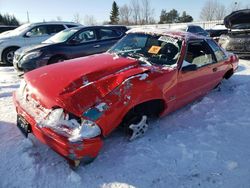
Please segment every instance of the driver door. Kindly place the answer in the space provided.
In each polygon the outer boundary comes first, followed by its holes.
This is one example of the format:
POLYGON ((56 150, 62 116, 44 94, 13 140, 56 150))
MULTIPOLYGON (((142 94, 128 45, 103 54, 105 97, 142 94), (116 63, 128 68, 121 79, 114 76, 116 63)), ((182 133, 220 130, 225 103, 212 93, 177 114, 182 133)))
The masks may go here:
POLYGON ((206 94, 210 90, 214 87, 214 83, 216 79, 212 66, 209 66, 215 62, 215 58, 213 52, 207 43, 203 40, 193 40, 188 42, 187 50, 184 61, 183 61, 181 69, 179 70, 177 87, 176 102, 176 109, 181 107, 185 105, 206 94), (191 64, 196 65, 194 70, 189 68, 191 64))
POLYGON ((94 54, 99 53, 99 46, 98 44, 99 42, 97 38, 96 30, 94 29, 85 29, 75 34, 75 36, 70 40, 68 45, 67 47, 68 57, 73 58, 81 57, 90 55, 94 54))
POLYGON ((38 25, 40 26, 36 26, 31 29, 26 33, 24 37, 25 41, 25 45, 27 45, 38 44, 42 42, 51 36, 49 35, 47 25, 38 25))

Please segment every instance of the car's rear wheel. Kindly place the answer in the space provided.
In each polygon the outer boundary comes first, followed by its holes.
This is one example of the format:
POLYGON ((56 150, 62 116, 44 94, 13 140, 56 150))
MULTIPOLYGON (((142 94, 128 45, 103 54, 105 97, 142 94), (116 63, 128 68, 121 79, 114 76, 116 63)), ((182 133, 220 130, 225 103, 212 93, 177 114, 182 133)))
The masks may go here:
POLYGON ((10 47, 12 48, 7 48, 7 49, 3 51, 2 58, 4 64, 9 65, 13 65, 14 55, 15 51, 19 48, 15 47, 10 47))

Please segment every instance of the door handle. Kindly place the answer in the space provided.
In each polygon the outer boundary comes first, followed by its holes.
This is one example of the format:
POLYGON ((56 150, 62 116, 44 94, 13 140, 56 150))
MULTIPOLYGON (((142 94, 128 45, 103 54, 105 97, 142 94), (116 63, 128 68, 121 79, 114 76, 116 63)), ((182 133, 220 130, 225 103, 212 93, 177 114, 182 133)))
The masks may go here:
POLYGON ((218 70, 216 66, 215 68, 212 69, 214 73, 215 72, 218 70))
POLYGON ((96 45, 92 47, 96 48, 99 48, 101 46, 99 45, 96 45))

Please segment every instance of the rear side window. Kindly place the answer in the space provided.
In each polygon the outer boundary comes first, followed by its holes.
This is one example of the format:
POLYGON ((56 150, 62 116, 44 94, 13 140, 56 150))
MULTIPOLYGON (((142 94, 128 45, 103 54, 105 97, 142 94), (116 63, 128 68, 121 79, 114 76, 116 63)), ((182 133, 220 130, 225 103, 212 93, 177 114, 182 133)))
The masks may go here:
POLYGON ((54 34, 59 32, 65 29, 66 28, 62 25, 57 24, 53 25, 47 25, 48 34, 54 34))
POLYGON ((227 57, 226 55, 221 49, 213 40, 209 39, 208 41, 207 39, 207 42, 214 52, 215 55, 218 62, 221 61, 225 60, 227 57))
POLYGON ((116 38, 121 36, 122 34, 122 32, 114 29, 102 28, 100 30, 100 38, 101 40, 108 39, 116 38))

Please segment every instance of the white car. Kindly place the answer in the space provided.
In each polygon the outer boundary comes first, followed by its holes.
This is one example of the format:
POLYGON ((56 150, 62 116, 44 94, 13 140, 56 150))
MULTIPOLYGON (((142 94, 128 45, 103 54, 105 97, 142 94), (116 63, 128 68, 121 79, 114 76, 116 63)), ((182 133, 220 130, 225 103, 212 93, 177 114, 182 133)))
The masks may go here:
POLYGON ((13 30, 8 32, 9 33, 0 34, 0 62, 11 65, 13 61, 14 53, 17 49, 24 46, 37 44, 42 42, 50 37, 54 34, 59 32, 67 28, 79 26, 81 25, 71 22, 42 22, 40 23, 32 23, 24 24, 21 26, 13 30))

